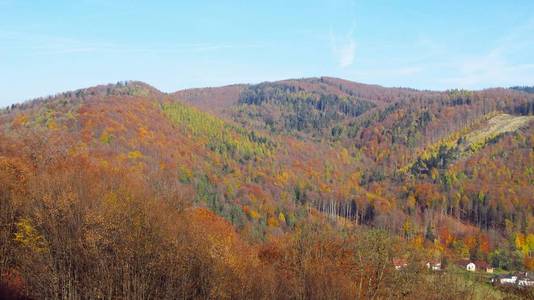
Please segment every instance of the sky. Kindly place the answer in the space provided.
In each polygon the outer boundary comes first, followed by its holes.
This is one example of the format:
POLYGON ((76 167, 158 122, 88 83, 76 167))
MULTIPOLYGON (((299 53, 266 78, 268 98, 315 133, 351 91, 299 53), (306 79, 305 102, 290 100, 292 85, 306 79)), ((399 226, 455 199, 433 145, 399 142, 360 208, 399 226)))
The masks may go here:
POLYGON ((0 0, 0 107, 37 97, 101 84, 127 80, 141 80, 167 93, 186 88, 224 85, 235 83, 253 83, 291 78, 330 76, 366 83, 438 90, 454 88, 478 89, 497 86, 534 85, 534 0, 436 1, 329 0, 321 1, 236 1, 218 0, 208 1, 64 0, 0 0))

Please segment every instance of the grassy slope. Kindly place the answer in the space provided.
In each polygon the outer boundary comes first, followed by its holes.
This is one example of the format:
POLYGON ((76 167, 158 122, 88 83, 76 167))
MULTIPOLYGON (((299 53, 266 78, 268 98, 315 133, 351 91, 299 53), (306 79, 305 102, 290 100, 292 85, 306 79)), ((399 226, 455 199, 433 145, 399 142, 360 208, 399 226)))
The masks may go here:
MULTIPOLYGON (((451 133, 451 134, 435 143, 426 146, 422 149, 418 151, 418 158, 427 159, 438 154, 440 146, 444 145, 448 148, 454 148, 463 137, 463 141, 459 148, 461 157, 465 157, 483 147, 486 143, 502 134, 515 131, 528 125, 530 121, 534 121, 534 116, 515 116, 503 113, 490 114, 476 121, 472 125, 457 131, 451 133)), ((400 169, 404 173, 409 171, 413 164, 412 163, 400 169)))
POLYGON ((529 122, 534 120, 534 116, 514 116, 507 114, 498 114, 488 120, 486 126, 470 133, 465 136, 468 145, 482 145, 487 141, 494 138, 499 135, 507 132, 511 132, 515 131, 520 128, 527 125, 529 122))

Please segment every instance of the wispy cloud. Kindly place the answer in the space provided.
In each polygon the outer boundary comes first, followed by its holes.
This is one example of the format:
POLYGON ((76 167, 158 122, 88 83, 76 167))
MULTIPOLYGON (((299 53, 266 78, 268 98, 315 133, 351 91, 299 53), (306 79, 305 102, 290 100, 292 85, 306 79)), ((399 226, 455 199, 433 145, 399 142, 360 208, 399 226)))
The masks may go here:
MULTIPOLYGON (((499 86, 505 87, 515 85, 534 85, 534 61, 529 59, 534 48, 534 40, 528 38, 534 30, 534 18, 512 28, 500 36, 493 36, 493 40, 487 40, 490 46, 480 45, 475 50, 469 47, 459 47, 455 44, 437 37, 421 36, 405 44, 405 48, 399 49, 398 45, 393 46, 399 52, 414 53, 418 55, 393 55, 387 56, 379 55, 363 60, 362 66, 348 74, 357 80, 382 83, 388 85, 400 85, 424 88, 442 89, 457 88, 476 89, 499 86)), ((458 40, 468 43, 471 36, 475 36, 479 32, 471 32, 458 40)), ((365 46, 374 49, 383 49, 390 46, 381 44, 374 45, 366 44, 365 46)), ((367 49, 366 53, 373 53, 372 50, 367 49)))
POLYGON ((534 84, 534 63, 512 63, 505 57, 491 52, 486 55, 477 57, 471 57, 457 62, 451 66, 457 70, 456 75, 441 80, 445 85, 466 88, 475 88, 495 86, 504 86, 520 84, 534 84))
POLYGON ((534 18, 515 28, 502 38, 498 40, 497 45, 486 52, 478 55, 465 56, 451 61, 450 66, 456 70, 455 75, 441 80, 446 84, 469 88, 476 88, 484 86, 493 86, 498 85, 503 86, 519 84, 534 84, 534 62, 514 61, 514 57, 522 53, 534 50, 534 42, 528 38, 534 30, 534 18))
POLYGON ((151 53, 155 54, 190 53, 197 53, 233 49, 263 48, 267 45, 260 43, 169 43, 143 46, 114 43, 86 41, 58 36, 53 36, 41 34, 6 31, 0 31, 0 38, 4 42, 0 46, 0 50, 5 49, 10 50, 25 51, 32 55, 48 55, 65 54, 88 53, 108 54, 121 53, 151 53))
POLYGON ((330 31, 330 44, 332 53, 335 59, 337 60, 339 67, 344 68, 351 66, 355 62, 356 48, 356 42, 353 36, 354 34, 354 24, 351 29, 343 36, 337 36, 330 31))

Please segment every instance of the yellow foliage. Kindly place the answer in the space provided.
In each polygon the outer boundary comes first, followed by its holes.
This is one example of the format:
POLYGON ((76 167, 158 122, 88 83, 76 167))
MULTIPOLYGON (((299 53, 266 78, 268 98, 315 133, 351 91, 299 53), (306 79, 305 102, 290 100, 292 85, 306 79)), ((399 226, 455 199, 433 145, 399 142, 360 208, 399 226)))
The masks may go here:
POLYGON ((258 137, 254 133, 232 125, 225 122, 223 120, 192 107, 178 103, 163 105, 162 108, 168 118, 175 123, 182 125, 185 133, 201 142, 215 152, 234 156, 237 155, 241 158, 248 160, 255 157, 258 158, 270 156, 273 145, 265 141, 261 142, 256 141, 258 137))
POLYGON ((415 208, 416 202, 416 200, 415 196, 411 193, 410 193, 407 199, 407 204, 408 208, 412 208, 411 209, 415 208))
POLYGON ((136 159, 144 157, 143 156, 143 154, 139 151, 135 150, 137 151, 132 151, 128 153, 128 158, 132 159, 136 159))
POLYGON ((231 196, 229 197, 235 197, 236 192, 239 190, 240 184, 239 180, 233 177, 228 176, 223 178, 223 184, 226 188, 226 194, 229 195, 231 196))
POLYGON ((432 168, 431 172, 431 176, 433 180, 435 180, 439 177, 439 173, 437 169, 436 168, 432 168))
POLYGON ((534 251, 534 234, 528 234, 526 237, 525 235, 521 233, 517 233, 515 239, 515 247, 523 253, 523 255, 528 256, 534 251))
POLYGON ((109 144, 111 141, 112 137, 111 133, 110 135, 107 129, 103 131, 99 138, 100 142, 105 144, 109 144))
POLYGON ((409 236, 412 230, 412 226, 410 221, 408 220, 406 220, 403 225, 403 231, 405 235, 405 236, 409 236))
POLYGON ((435 239, 434 242, 434 248, 438 253, 442 253, 444 250, 444 246, 440 243, 439 239, 435 239))
POLYGON ((27 116, 23 114, 18 114, 14 119, 12 124, 15 126, 20 125, 25 126, 28 122, 28 118, 27 116))
POLYGON ((279 223, 277 219, 273 217, 269 217, 267 221, 267 225, 270 227, 278 227, 279 225, 279 223))
POLYGON ((254 220, 258 220, 260 217, 259 213, 255 210, 251 210, 249 214, 251 218, 256 219, 254 220))
POLYGON ((138 130, 138 134, 140 139, 142 140, 146 138, 146 137, 150 137, 151 135, 151 134, 146 128, 142 127, 141 126, 138 130))
POLYGON ((351 184, 355 186, 359 186, 360 184, 361 175, 360 172, 355 172, 351 174, 350 180, 351 184))
POLYGON ((529 233, 526 239, 526 246, 528 247, 528 251, 530 252, 534 252, 534 234, 530 233, 529 233))
POLYGON ((342 148, 341 153, 340 151, 340 156, 341 160, 344 164, 348 164, 350 161, 350 156, 348 150, 346 148, 342 148))
POLYGON ((286 220, 285 215, 281 212, 280 211, 278 218, 281 223, 286 223, 286 220))
POLYGON ((287 203, 285 202, 290 201, 290 194, 286 191, 282 191, 280 195, 280 199, 281 203, 287 203))
POLYGON ((520 250, 524 248, 526 242, 525 240, 525 236, 521 233, 517 233, 515 239, 515 245, 516 249, 520 250))
POLYGON ((112 192, 109 192, 104 198, 104 204, 108 205, 109 206, 116 206, 118 203, 118 198, 116 194, 112 192))
POLYGON ((187 183, 191 181, 193 177, 193 173, 191 169, 184 165, 180 165, 178 169, 179 180, 183 183, 187 183))
POLYGON ((54 119, 50 119, 49 121, 48 119, 47 125, 48 129, 54 130, 57 129, 57 124, 55 120, 54 119))
POLYGON ((331 192, 331 187, 328 185, 324 183, 320 182, 319 184, 319 188, 321 192, 325 192, 326 193, 331 192))
POLYGON ((29 219, 24 218, 19 221, 16 225, 17 227, 17 231, 15 235, 15 240, 20 243, 34 252, 43 252, 47 249, 45 240, 39 232, 34 228, 29 219))
POLYGON ((532 257, 526 256, 524 259, 524 264, 527 270, 532 271, 534 271, 534 257, 532 257))
POLYGON ((107 160, 103 159, 99 159, 100 165, 103 167, 109 167, 109 162, 107 160))
POLYGON ((278 185, 282 186, 286 184, 287 184, 288 181, 290 177, 289 173, 285 171, 282 172, 276 176, 276 180, 278 185))
POLYGON ((424 244, 424 240, 423 236, 419 235, 412 240, 412 243, 416 248, 421 249, 422 249, 424 244))

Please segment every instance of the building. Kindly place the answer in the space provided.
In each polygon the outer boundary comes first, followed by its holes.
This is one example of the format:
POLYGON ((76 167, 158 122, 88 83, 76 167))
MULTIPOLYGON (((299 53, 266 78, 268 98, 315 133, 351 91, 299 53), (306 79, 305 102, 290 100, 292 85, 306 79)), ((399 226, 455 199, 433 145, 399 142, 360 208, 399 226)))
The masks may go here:
POLYGON ((463 268, 468 271, 474 272, 478 270, 482 272, 493 273, 494 269, 486 262, 481 260, 475 261, 466 260, 462 260, 457 263, 457 264, 463 268))
POLYGON ((440 271, 442 269, 442 265, 440 261, 434 260, 435 261, 430 261, 426 263, 426 267, 434 271, 440 271))
POLYGON ((521 288, 526 287, 534 287, 534 274, 527 272, 517 272, 512 274, 496 276, 491 279, 491 283, 498 285, 512 286, 516 286, 521 288))
POLYGON ((480 260, 474 262, 477 270, 482 271, 480 272, 484 271, 488 273, 493 273, 493 269, 491 266, 491 265, 484 261, 480 260))
POLYGON ((502 277, 499 279, 499 283, 503 285, 512 285, 516 283, 518 278, 517 276, 512 276, 509 275, 502 277))
POLYGON ((520 287, 533 287, 534 285, 534 279, 528 278, 521 278, 517 281, 517 285, 520 287))
POLYGON ((471 262, 469 262, 466 266, 466 270, 469 271, 473 272, 476 271, 476 267, 475 263, 471 262))
POLYGON ((396 270, 400 270, 406 267, 407 267, 407 261, 405 259, 399 258, 394 258, 393 260, 393 264, 396 270))

